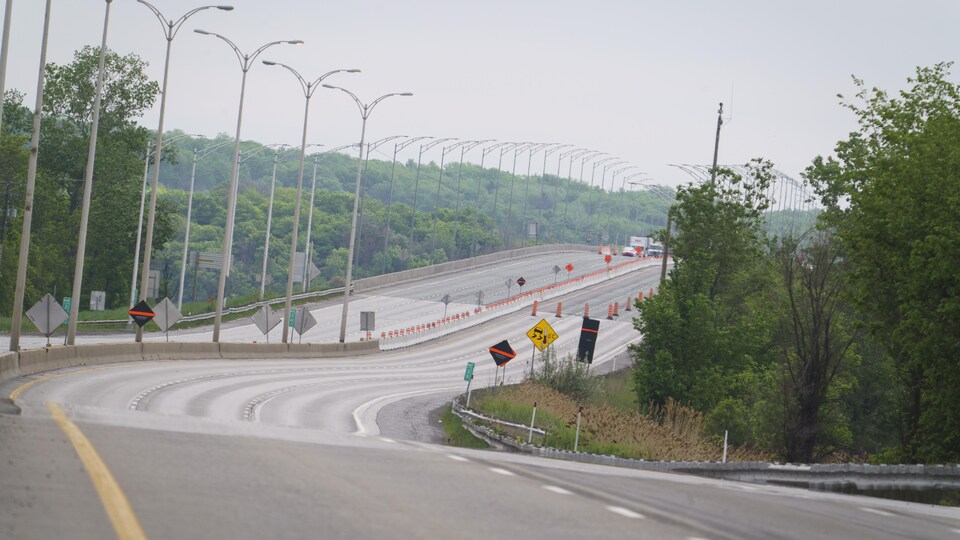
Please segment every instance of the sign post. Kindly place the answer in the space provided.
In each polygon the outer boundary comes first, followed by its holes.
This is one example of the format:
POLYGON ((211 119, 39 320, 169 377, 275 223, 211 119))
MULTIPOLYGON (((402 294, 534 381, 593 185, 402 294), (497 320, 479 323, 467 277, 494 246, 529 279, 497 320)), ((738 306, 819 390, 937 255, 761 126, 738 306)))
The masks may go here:
POLYGON ((168 331, 175 323, 181 319, 182 315, 180 311, 168 298, 164 298, 153 310, 155 313, 154 321, 165 334, 166 341, 170 341, 168 331))
POLYGON ((544 349, 557 339, 558 335, 545 319, 540 319, 542 320, 532 327, 526 334, 536 348, 532 351, 530 375, 532 379, 534 375, 534 368, 535 354, 536 350, 544 351, 544 349))
POLYGON ((475 364, 474 362, 467 362, 464 378, 468 383, 467 387, 467 391, 466 408, 469 408, 471 393, 471 386, 475 364))
POLYGON ((307 331, 315 326, 317 322, 305 305, 291 309, 292 314, 291 321, 295 324, 291 324, 291 326, 298 334, 298 342, 302 344, 302 335, 307 331))
MULTIPOLYGON (((67 318, 67 322, 69 322, 69 314, 71 310, 72 302, 72 297, 63 297, 63 308, 68 314, 67 318)), ((68 336, 65 333, 64 340, 64 345, 67 345, 68 336)))
POLYGON ((599 328, 599 320, 584 317, 578 347, 577 360, 588 364, 592 364, 599 328))
MULTIPOLYGON (((516 353, 506 339, 488 349, 497 366, 497 371, 503 365, 503 373, 501 376, 501 385, 505 378, 505 374, 506 364, 511 360, 516 357, 516 353)), ((495 373, 495 387, 496 385, 496 371, 495 373)))
POLYGON ((451 300, 451 297, 449 293, 447 293, 441 298, 441 302, 443 302, 444 306, 443 318, 446 318, 447 309, 449 304, 451 300))
POLYGON ((554 285, 556 285, 558 277, 558 275, 561 270, 562 269, 558 266, 556 264, 553 268, 553 271, 555 275, 555 280, 554 285))
POLYGON ((142 328, 144 326, 155 317, 155 313, 146 302, 145 300, 142 300, 128 311, 128 314, 138 326, 142 328))
POLYGON ((50 346, 50 336, 56 328, 68 320, 69 316, 67 312, 56 302, 53 296, 48 293, 25 313, 29 319, 37 328, 43 334, 47 337, 47 345, 50 346))

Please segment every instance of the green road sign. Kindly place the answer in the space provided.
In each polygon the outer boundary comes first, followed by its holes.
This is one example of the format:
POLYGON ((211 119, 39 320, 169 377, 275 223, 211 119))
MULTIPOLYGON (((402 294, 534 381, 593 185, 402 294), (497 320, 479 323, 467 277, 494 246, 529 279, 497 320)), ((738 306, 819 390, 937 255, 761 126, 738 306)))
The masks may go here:
POLYGON ((296 310, 295 308, 291 308, 288 325, 291 329, 295 327, 296 314, 296 310))
POLYGON ((474 367, 475 366, 474 362, 468 362, 467 364, 465 373, 464 378, 465 381, 471 381, 473 377, 473 373, 474 367))

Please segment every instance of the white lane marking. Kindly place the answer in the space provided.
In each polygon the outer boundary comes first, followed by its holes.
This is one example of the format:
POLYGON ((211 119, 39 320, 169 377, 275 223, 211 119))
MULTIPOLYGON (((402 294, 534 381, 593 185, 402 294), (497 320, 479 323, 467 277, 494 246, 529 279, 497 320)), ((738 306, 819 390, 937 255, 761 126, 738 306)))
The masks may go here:
POLYGON ((464 457, 456 455, 447 455, 448 458, 452 460, 462 462, 466 462, 470 461, 470 460, 464 457))
POLYGON ((425 394, 438 393, 461 388, 461 386, 412 391, 399 393, 379 397, 364 403, 359 406, 353 411, 352 415, 357 428, 355 434, 363 436, 379 434, 379 429, 374 419, 374 426, 369 430, 364 424, 361 417, 368 409, 375 405, 392 400, 398 400, 405 397, 425 394))
POLYGON ((515 476, 515 473, 505 469, 493 467, 492 466, 489 470, 495 473, 506 476, 515 476))
POLYGON ((380 437, 380 441, 381 440, 388 443, 394 443, 395 445, 396 441, 395 440, 385 437, 380 437))
POLYGON ((865 512, 872 513, 877 515, 891 517, 895 515, 895 514, 886 511, 873 508, 865 507, 861 507, 860 509, 865 512))
POLYGON ((643 515, 622 507, 616 506, 606 506, 607 510, 619 515, 629 518, 636 519, 644 519, 643 515))
POLYGON ((564 495, 571 495, 574 494, 570 491, 558 486, 548 485, 544 485, 543 488, 548 491, 559 494, 564 495))

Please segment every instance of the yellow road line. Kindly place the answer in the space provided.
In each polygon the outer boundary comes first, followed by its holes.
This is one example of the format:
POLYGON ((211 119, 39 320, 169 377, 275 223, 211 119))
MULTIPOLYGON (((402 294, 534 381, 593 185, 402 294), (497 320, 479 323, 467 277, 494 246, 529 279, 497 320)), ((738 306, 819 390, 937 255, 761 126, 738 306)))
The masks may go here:
POLYGON ((70 440, 83 463, 119 539, 126 540, 146 539, 144 532, 126 497, 109 470, 93 446, 77 426, 69 419, 61 408, 56 403, 46 403, 54 419, 70 440))

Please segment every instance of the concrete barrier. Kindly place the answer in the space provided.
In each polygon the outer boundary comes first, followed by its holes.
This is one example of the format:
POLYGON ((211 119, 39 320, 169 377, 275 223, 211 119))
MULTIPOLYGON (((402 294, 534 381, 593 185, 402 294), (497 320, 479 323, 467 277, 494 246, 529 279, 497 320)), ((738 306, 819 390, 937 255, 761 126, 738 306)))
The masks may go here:
POLYGON ((459 270, 501 262, 508 258, 525 257, 550 252, 572 251, 593 252, 597 248, 579 244, 551 244, 523 248, 506 251, 459 260, 367 278, 360 279, 353 281, 354 294, 385 286, 398 284, 425 277, 439 275, 459 270))
POLYGON ((122 343, 96 344, 77 346, 74 347, 75 353, 75 365, 83 365, 138 361, 143 360, 142 349, 142 344, 134 342, 130 343, 122 343))
POLYGON ((69 367, 76 366, 76 352, 74 346, 58 346, 56 347, 48 347, 20 352, 19 365, 21 375, 27 375, 69 367))
POLYGON ((245 359, 275 357, 281 358, 286 356, 288 352, 288 344, 282 343, 245 343, 219 342, 220 355, 225 359, 245 359))
POLYGON ((209 342, 144 342, 142 345, 142 356, 144 360, 183 359, 218 359, 222 358, 220 351, 220 344, 209 342))
POLYGON ((0 354, 0 381, 20 376, 18 365, 18 357, 17 353, 11 352, 0 354))
POLYGON ((287 344, 281 343, 233 343, 229 342, 215 343, 175 342, 118 343, 69 346, 54 346, 0 354, 0 381, 33 374, 77 366, 148 360, 175 360, 208 359, 332 358, 377 353, 380 349, 378 339, 360 342, 287 344))

